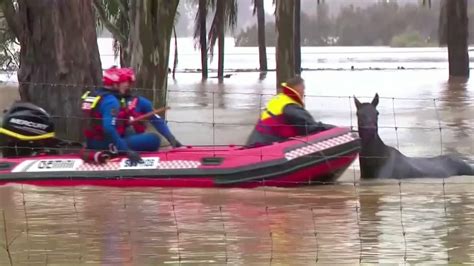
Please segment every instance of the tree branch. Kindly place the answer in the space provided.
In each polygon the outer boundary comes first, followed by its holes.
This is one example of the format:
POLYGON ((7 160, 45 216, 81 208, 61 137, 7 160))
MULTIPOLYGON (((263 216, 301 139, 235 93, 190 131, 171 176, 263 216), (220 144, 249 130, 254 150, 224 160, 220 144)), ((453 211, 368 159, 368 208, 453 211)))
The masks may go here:
POLYGON ((118 2, 119 6, 123 13, 128 14, 129 9, 128 2, 127 0, 115 0, 118 2))
POLYGON ((10 63, 14 63, 16 68, 20 67, 19 66, 19 64, 18 57, 14 54, 16 53, 12 52, 10 48, 6 46, 3 47, 3 48, 5 55, 8 55, 9 59, 9 63, 6 65, 9 66, 12 64, 10 63))
POLYGON ((20 31, 18 23, 18 20, 15 8, 12 0, 0 0, 0 8, 1 8, 6 19, 8 25, 10 29, 17 39, 19 39, 20 35, 20 31))
MULTIPOLYGON (((112 34, 117 41, 122 45, 126 44, 127 39, 121 32, 119 28, 115 25, 107 18, 106 13, 100 1, 101 0, 93 0, 93 3, 99 17, 99 18, 104 25, 112 34)), ((6 0, 2 0, 0 1, 4 1, 6 0)))

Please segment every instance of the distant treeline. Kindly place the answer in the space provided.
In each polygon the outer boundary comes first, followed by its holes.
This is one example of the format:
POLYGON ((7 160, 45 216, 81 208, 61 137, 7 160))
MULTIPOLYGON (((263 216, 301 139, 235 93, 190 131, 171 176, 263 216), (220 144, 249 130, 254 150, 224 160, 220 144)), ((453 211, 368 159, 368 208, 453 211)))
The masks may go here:
MULTIPOLYGON (((301 20, 301 26, 302 46, 393 46, 400 47, 431 46, 438 45, 439 4, 430 8, 424 6, 412 4, 402 5, 395 3, 382 3, 363 8, 351 6, 343 7, 337 16, 331 18, 327 4, 320 4, 314 17, 302 13, 301 20)), ((236 37, 236 46, 258 46, 257 24, 239 33, 236 37)), ((266 46, 276 46, 275 25, 272 21, 266 24, 266 46)), ((469 12, 470 22, 470 43, 474 43, 474 8, 470 8, 469 12)))

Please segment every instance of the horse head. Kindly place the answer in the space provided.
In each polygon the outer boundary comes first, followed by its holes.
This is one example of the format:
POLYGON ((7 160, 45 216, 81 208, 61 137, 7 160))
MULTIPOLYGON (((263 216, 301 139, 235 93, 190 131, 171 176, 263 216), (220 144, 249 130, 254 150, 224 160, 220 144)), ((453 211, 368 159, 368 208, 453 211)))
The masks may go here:
POLYGON ((357 110, 357 114, 359 135, 362 141, 368 141, 372 139, 377 135, 378 129, 378 117, 379 113, 376 108, 379 103, 379 97, 377 93, 371 103, 362 103, 354 96, 354 100, 357 110))

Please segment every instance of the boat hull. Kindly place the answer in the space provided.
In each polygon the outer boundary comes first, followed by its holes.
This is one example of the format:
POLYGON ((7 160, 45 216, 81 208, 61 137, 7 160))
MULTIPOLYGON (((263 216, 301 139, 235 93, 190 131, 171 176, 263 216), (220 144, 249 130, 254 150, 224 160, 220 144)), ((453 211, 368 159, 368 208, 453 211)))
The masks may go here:
POLYGON ((360 148, 359 141, 356 134, 345 128, 336 128, 324 132, 262 147, 248 149, 237 146, 215 147, 188 147, 152 153, 143 154, 144 163, 139 165, 131 165, 126 158, 117 158, 103 165, 87 164, 76 155, 45 156, 5 159, 0 159, 0 185, 15 183, 42 186, 89 186, 134 187, 231 187, 252 188, 262 186, 289 187, 327 183, 335 181, 350 165, 356 158, 360 148))

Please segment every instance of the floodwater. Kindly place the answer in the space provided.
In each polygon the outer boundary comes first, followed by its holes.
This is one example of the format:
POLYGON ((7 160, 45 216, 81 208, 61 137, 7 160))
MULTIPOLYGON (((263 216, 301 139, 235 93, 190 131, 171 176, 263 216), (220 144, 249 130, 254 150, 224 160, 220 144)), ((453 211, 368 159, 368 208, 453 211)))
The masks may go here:
MULTIPOLYGON (((474 262, 474 177, 456 177, 445 179, 424 179, 360 182, 358 164, 354 163, 336 185, 287 189, 263 188, 251 190, 229 189, 180 189, 136 188, 122 189, 89 187, 67 188, 41 188, 26 186, 0 187, 0 265, 177 265, 181 264, 208 265, 291 265, 397 263, 459 264, 474 262)), ((319 71, 304 71, 303 76, 307 82, 306 105, 313 115, 327 123, 357 127, 351 95, 355 95, 368 102, 377 91, 382 98, 380 104, 380 134, 387 144, 397 147, 409 156, 432 156, 444 153, 457 153, 474 160, 473 133, 473 83, 447 82, 446 55, 444 49, 336 48, 328 53, 318 48, 310 48, 304 56, 308 68, 327 68, 319 71), (312 66, 310 57, 323 57, 312 66)), ((198 59, 190 52, 181 57, 184 65, 174 81, 170 80, 169 102, 171 107, 168 118, 177 137, 185 144, 243 144, 263 104, 275 90, 275 73, 270 71, 264 79, 258 73, 229 71, 232 76, 220 84, 214 78, 202 84, 197 73, 185 73, 186 68, 199 68, 198 59)), ((246 64, 257 65, 256 54, 234 48, 233 52, 240 55, 241 59, 229 59, 229 69, 246 68, 246 64)), ((2 104, 15 95, 4 89, 2 104)))
POLYGON ((444 191, 441 183, 431 184, 420 184, 352 185, 344 185, 291 189, 223 190, 171 189, 108 189, 100 188, 50 189, 26 187, 5 187, 0 190, 0 208, 4 210, 6 224, 2 221, 0 229, 5 229, 9 251, 1 250, 0 265, 8 265, 10 255, 15 265, 160 265, 165 264, 230 265, 293 265, 334 264, 427 262, 436 263, 457 263, 474 261, 474 246, 472 240, 474 207, 474 197, 472 190, 461 184, 446 184, 444 191))

